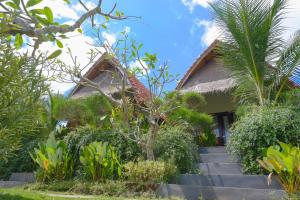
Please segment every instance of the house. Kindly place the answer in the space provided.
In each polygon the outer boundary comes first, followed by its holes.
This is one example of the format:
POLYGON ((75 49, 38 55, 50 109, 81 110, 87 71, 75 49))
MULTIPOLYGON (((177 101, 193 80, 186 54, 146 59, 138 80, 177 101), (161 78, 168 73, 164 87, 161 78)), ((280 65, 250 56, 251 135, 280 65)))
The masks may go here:
POLYGON ((207 113, 212 115, 214 119, 214 131, 217 137, 219 146, 225 144, 228 139, 229 135, 229 129, 230 125, 234 122, 234 112, 236 109, 236 105, 233 97, 232 92, 235 86, 235 81, 232 77, 230 71, 226 69, 222 63, 217 59, 218 55, 217 56, 216 48, 219 42, 216 40, 200 55, 188 70, 176 87, 176 89, 183 93, 186 92, 194 92, 201 93, 206 99, 207 103, 202 110, 207 113))
MULTIPOLYGON (((205 98, 208 104, 203 109, 203 111, 213 116, 214 120, 214 131, 217 137, 219 145, 225 145, 230 135, 229 129, 231 124, 234 122, 235 118, 234 112, 235 112, 237 105, 234 100, 232 93, 236 83, 230 72, 222 63, 218 58, 217 47, 220 42, 221 41, 215 40, 196 60, 188 70, 177 86, 176 89, 183 93, 186 92, 194 92, 201 93, 205 98)), ((300 72, 300 67, 298 67, 291 76, 289 82, 290 86, 294 88, 299 88, 300 84, 300 80, 299 76, 300 72)), ((269 68, 272 68, 271 64, 269 68)))
MULTIPOLYGON (((102 90, 106 94, 112 96, 116 100, 121 100, 121 92, 125 91, 127 96, 130 96, 136 103, 143 104, 150 98, 150 92, 135 76, 128 73, 125 69, 121 67, 118 61, 111 56, 105 53, 101 56, 85 74, 83 77, 88 79, 97 84, 102 90)), ((88 85, 81 84, 77 84, 70 94, 70 98, 74 98, 73 99, 86 97, 98 93, 97 89, 94 88, 88 85)))

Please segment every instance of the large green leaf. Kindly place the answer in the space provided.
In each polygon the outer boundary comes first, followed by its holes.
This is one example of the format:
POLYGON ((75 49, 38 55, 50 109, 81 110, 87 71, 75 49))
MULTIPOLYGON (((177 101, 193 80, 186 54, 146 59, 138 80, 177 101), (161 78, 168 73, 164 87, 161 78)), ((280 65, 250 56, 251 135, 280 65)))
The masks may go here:
POLYGON ((29 0, 26 4, 27 9, 29 7, 31 7, 38 4, 42 2, 44 0, 29 0))
POLYGON ((57 50, 55 51, 54 51, 51 55, 47 57, 47 60, 56 58, 57 57, 62 53, 62 50, 57 50))
POLYGON ((22 46, 23 42, 23 38, 22 38, 21 34, 17 33, 19 34, 16 34, 14 43, 16 48, 18 49, 22 46))
POLYGON ((44 11, 45 15, 50 23, 53 23, 53 13, 51 9, 52 8, 46 7, 44 7, 44 11))

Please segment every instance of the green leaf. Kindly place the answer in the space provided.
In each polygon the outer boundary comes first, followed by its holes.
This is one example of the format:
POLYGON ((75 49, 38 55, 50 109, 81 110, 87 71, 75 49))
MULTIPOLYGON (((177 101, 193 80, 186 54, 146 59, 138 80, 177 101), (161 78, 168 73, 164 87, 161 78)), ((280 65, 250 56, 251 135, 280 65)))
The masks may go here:
POLYGON ((47 60, 56 58, 57 57, 62 53, 62 50, 57 50, 55 51, 54 51, 51 55, 47 57, 47 60))
POLYGON ((82 34, 83 32, 81 28, 78 28, 77 31, 82 34))
POLYGON ((29 7, 31 7, 38 4, 42 2, 44 0, 29 0, 26 4, 27 9, 29 7))
POLYGON ((44 11, 45 15, 50 23, 53 23, 53 13, 51 9, 52 8, 46 7, 44 7, 44 11))
POLYGON ((5 4, 10 7, 14 9, 18 9, 18 6, 13 2, 6 2, 5 4))
POLYGON ((105 29, 107 29, 107 26, 104 24, 100 25, 105 29))
POLYGON ((56 43, 59 48, 63 48, 63 45, 61 41, 60 40, 56 40, 56 43))
POLYGON ((13 0, 13 1, 16 5, 19 9, 20 7, 20 0, 13 0))
POLYGON ((17 33, 19 34, 16 34, 14 43, 16 48, 17 49, 18 49, 22 46, 23 42, 23 38, 22 38, 21 34, 17 33))

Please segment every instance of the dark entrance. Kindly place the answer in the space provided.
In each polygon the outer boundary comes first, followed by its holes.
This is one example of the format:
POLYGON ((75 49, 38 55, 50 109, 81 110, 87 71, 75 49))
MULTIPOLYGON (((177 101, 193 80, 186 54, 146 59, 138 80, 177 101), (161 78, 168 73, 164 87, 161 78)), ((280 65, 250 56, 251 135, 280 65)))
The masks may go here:
POLYGON ((214 127, 214 131, 216 135, 217 139, 217 145, 220 146, 226 145, 227 142, 230 135, 229 129, 232 124, 234 121, 234 113, 232 112, 223 112, 221 113, 217 113, 213 114, 214 118, 215 125, 214 127))

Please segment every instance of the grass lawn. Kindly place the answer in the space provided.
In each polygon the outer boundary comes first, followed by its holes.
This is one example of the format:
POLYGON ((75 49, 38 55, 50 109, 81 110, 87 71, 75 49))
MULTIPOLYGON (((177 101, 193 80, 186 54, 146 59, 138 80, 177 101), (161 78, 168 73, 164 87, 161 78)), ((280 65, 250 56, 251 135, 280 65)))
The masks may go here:
POLYGON ((150 200, 150 198, 141 197, 141 198, 137 197, 133 198, 116 197, 98 196, 91 196, 77 195, 72 197, 72 195, 66 193, 62 193, 48 192, 50 193, 39 191, 33 191, 25 190, 21 188, 10 188, 8 189, 0 188, 0 199, 3 200, 72 200, 76 199, 85 200, 127 200, 131 199, 142 200, 150 200))

